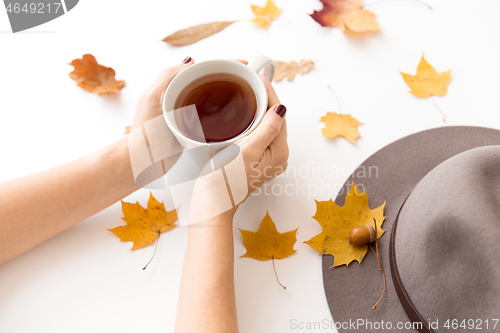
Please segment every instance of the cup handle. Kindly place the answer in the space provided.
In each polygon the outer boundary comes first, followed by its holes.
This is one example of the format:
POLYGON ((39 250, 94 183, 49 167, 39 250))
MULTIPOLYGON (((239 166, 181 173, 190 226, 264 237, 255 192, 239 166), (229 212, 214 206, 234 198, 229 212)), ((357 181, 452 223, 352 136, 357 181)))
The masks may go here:
POLYGON ((252 61, 247 66, 258 74, 261 70, 264 73, 269 81, 272 82, 275 73, 276 67, 276 65, 274 61, 268 57, 261 55, 259 55, 252 61))

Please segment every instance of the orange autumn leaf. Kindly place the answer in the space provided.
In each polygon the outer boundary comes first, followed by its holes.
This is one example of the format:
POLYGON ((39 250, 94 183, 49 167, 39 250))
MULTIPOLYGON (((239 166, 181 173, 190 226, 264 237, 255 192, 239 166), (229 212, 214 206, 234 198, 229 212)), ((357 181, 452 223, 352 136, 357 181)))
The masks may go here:
POLYGON ((236 21, 218 21, 199 25, 180 30, 164 38, 163 41, 171 45, 176 46, 184 46, 192 44, 200 40, 216 34, 235 22, 236 21))
POLYGON ((133 246, 130 250, 135 250, 151 244, 155 241, 160 234, 175 227, 175 222, 177 219, 177 212, 175 209, 171 211, 166 211, 164 204, 157 201, 151 193, 146 209, 138 203, 127 203, 122 201, 122 209, 124 216, 122 219, 128 224, 114 228, 109 230, 119 237, 122 242, 133 241, 133 246))
POLYGON ((335 138, 339 136, 343 137, 352 143, 356 143, 356 139, 360 137, 357 127, 363 124, 350 115, 340 115, 334 112, 327 112, 327 115, 323 117, 319 120, 327 125, 322 129, 324 137, 335 138))
POLYGON ((357 33, 362 33, 378 31, 381 28, 375 19, 375 14, 363 8, 363 0, 320 0, 324 7, 319 11, 315 11, 310 16, 323 27, 335 27, 339 29, 344 33, 346 30, 357 33))
POLYGON ((432 95, 441 96, 446 95, 448 86, 451 79, 451 70, 445 72, 439 73, 425 60, 423 55, 417 69, 415 76, 409 74, 401 73, 406 84, 411 88, 410 93, 418 97, 426 98, 432 95))
POLYGON ((264 261, 274 259, 281 259, 287 257, 296 252, 293 248, 296 241, 296 233, 298 229, 283 233, 278 232, 274 223, 267 212, 257 232, 255 232, 239 229, 243 238, 243 243, 247 252, 239 258, 246 257, 264 261))
POLYGON ((98 95, 114 93, 114 94, 118 94, 125 84, 125 81, 117 81, 115 78, 115 71, 111 68, 98 64, 94 56, 90 54, 86 54, 80 59, 76 59, 71 62, 70 65, 74 66, 74 71, 69 74, 71 78, 77 81, 77 85, 86 90, 98 95))
POLYGON ((280 61, 275 61, 276 67, 276 72, 274 77, 274 81, 280 81, 286 77, 290 81, 294 79, 297 74, 304 74, 309 72, 313 67, 315 63, 311 60, 301 60, 300 64, 294 61, 288 63, 280 61))
POLYGON ((360 264, 367 252, 368 245, 354 246, 349 243, 348 234, 350 230, 356 227, 366 225, 370 225, 375 228, 374 218, 377 223, 377 238, 381 237, 385 231, 380 228, 385 220, 384 211, 385 203, 374 209, 370 209, 368 199, 367 193, 362 193, 352 181, 352 186, 348 193, 347 193, 344 206, 339 206, 331 200, 327 201, 316 201, 316 214, 312 217, 322 226, 322 232, 304 243, 306 243, 321 254, 328 254, 334 256, 334 263, 332 267, 347 265, 355 260, 360 264))
POLYGON ((252 10, 256 17, 250 21, 253 22, 264 28, 268 28, 272 23, 275 19, 279 17, 281 13, 281 9, 278 9, 275 4, 272 0, 268 0, 265 7, 260 7, 255 5, 251 5, 252 10))

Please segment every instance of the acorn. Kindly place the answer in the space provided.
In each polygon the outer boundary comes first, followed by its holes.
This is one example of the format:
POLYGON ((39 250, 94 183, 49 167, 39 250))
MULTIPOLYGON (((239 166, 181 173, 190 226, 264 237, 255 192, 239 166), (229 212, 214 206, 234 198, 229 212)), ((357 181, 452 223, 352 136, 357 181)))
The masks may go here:
POLYGON ((349 243, 356 246, 365 245, 371 243, 375 241, 376 235, 374 228, 370 225, 362 225, 364 226, 359 226, 354 228, 350 230, 348 235, 349 243))

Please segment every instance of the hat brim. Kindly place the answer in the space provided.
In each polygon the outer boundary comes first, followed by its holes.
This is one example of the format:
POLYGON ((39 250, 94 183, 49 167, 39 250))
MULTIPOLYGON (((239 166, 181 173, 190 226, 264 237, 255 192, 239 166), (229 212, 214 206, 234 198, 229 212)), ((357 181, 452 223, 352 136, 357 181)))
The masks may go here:
MULTIPOLYGON (((386 146, 364 161, 348 179, 342 189, 348 188, 353 181, 361 189, 367 192, 370 208, 375 208, 386 202, 385 211, 386 218, 382 228, 389 231, 378 240, 381 263, 385 272, 387 288, 383 299, 375 310, 371 308, 378 301, 383 289, 383 282, 375 255, 369 250, 361 264, 354 262, 347 266, 331 267, 335 258, 330 255, 322 255, 323 282, 328 305, 339 332, 355 331, 360 332, 385 331, 372 325, 391 322, 393 331, 399 322, 404 323, 410 322, 396 293, 390 273, 389 254, 390 232, 399 209, 413 189, 424 176, 439 164, 451 157, 468 150, 479 147, 491 145, 500 145, 500 130, 478 127, 456 126, 438 128, 424 131, 405 137, 386 146)), ((335 198, 335 204, 341 206, 345 204, 346 190, 335 198)), ((418 332, 413 329, 406 329, 404 327, 397 332, 418 332)))

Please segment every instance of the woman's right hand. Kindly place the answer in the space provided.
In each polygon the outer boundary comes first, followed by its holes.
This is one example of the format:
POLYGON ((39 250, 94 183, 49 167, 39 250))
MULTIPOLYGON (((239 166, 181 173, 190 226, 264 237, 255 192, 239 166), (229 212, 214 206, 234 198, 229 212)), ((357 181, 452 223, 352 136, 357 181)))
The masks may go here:
POLYGON ((268 182, 285 171, 288 165, 289 150, 287 140, 286 111, 286 107, 280 103, 279 99, 273 87, 264 74, 259 74, 266 87, 268 95, 268 110, 258 127, 252 133, 238 141, 236 143, 241 149, 246 169, 249 195, 265 183, 268 182))
POLYGON ((197 223, 222 214, 227 215, 228 219, 219 219, 230 222, 239 205, 247 199, 254 191, 286 170, 288 163, 289 150, 287 142, 286 109, 280 102, 271 84, 265 76, 261 74, 262 79, 266 87, 268 95, 268 109, 261 122, 250 134, 236 141, 234 145, 228 147, 216 154, 213 159, 206 164, 202 172, 205 176, 198 178, 192 192, 190 208, 190 223, 197 223), (224 167, 224 174, 217 171, 220 167, 224 167), (239 147, 236 151, 234 146, 239 147))

